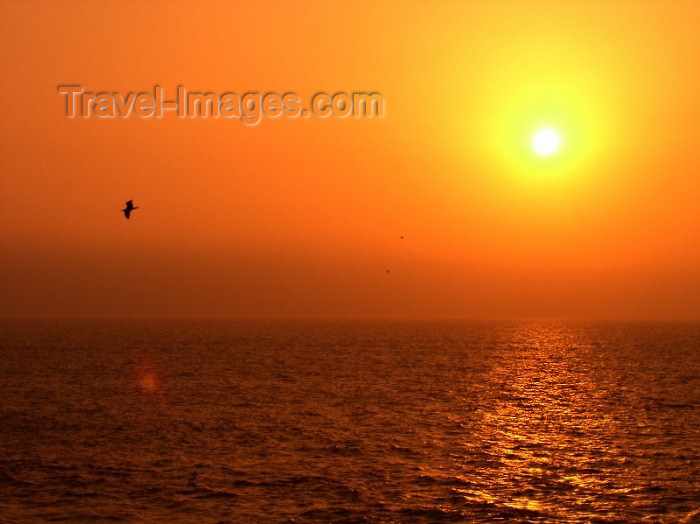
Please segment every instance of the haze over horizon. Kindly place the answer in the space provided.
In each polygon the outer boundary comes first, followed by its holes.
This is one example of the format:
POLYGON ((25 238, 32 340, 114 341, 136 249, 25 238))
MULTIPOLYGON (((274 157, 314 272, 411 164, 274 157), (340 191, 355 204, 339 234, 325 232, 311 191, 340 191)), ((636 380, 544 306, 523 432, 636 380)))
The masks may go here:
POLYGON ((302 11, 284 7, 264 12, 251 3, 175 4, 166 12, 153 5, 113 4, 106 18, 103 5, 71 3, 10 4, 0 24, 1 191, 5 200, 0 212, 0 317, 14 317, 521 318, 700 320, 700 67, 700 4, 691 2, 445 3, 438 10, 416 3, 319 3, 302 11), (89 91, 142 92, 160 84, 170 95, 180 84, 201 92, 295 92, 305 99, 318 92, 380 92, 387 104, 384 118, 263 118, 255 127, 224 119, 198 118, 128 119, 66 118, 58 84, 79 84, 89 91), (549 157, 539 156, 529 147, 532 134, 545 124, 561 134, 561 148, 549 157), (127 221, 120 211, 131 198, 139 208, 127 221))

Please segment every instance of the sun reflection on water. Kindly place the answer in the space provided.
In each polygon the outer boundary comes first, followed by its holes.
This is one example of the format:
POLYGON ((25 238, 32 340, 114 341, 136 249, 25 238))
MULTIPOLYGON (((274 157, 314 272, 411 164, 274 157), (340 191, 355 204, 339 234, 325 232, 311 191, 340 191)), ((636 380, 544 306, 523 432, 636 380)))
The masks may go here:
POLYGON ((601 466, 601 460, 618 460, 617 450, 611 449, 608 436, 615 431, 613 414, 605 411, 603 399, 607 393, 599 388, 589 367, 588 354, 595 345, 560 327, 526 325, 512 335, 509 352, 488 373, 484 382, 497 389, 491 403, 480 407, 480 419, 476 436, 485 443, 488 457, 481 475, 490 486, 489 493, 509 494, 507 497, 487 497, 482 490, 483 499, 491 503, 514 508, 525 513, 536 512, 555 513, 554 502, 564 494, 575 494, 579 501, 586 499, 587 493, 599 488, 603 484, 614 484, 625 479, 610 478, 601 466))

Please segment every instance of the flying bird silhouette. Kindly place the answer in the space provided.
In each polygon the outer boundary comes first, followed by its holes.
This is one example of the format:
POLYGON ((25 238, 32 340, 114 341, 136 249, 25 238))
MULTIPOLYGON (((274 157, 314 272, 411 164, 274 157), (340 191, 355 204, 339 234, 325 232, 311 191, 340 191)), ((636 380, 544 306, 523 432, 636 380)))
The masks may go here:
POLYGON ((129 219, 131 213, 134 209, 138 209, 138 207, 133 206, 133 200, 130 200, 126 202, 126 206, 122 211, 127 219, 129 219))

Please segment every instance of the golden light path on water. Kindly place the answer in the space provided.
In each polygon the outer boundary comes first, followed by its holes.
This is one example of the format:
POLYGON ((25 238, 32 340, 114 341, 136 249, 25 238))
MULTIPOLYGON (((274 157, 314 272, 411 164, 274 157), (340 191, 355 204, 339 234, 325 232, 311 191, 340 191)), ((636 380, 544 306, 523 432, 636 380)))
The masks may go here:
POLYGON ((494 369, 486 380, 500 386, 499 402, 491 409, 483 411, 484 442, 488 443, 492 452, 501 457, 501 468, 494 475, 494 483, 505 480, 512 486, 522 485, 522 489, 515 489, 510 500, 493 501, 522 510, 555 510, 554 505, 536 488, 544 485, 554 500, 554 494, 561 491, 599 489, 606 481, 598 470, 586 466, 587 456, 607 453, 607 443, 601 434, 608 433, 614 423, 612 414, 596 408, 604 395, 580 361, 580 352, 586 352, 585 342, 567 333, 554 329, 529 327, 514 335, 517 342, 507 364, 494 369), (551 472, 559 468, 573 472, 553 480, 551 472))
MULTIPOLYGON (((455 393, 455 399, 467 404, 465 411, 442 413, 451 423, 464 430, 464 438, 458 445, 464 452, 451 454, 452 467, 463 470, 459 477, 465 486, 452 488, 458 499, 472 504, 514 508, 520 518, 588 519, 602 510, 597 500, 603 492, 609 498, 604 519, 626 519, 624 512, 616 513, 622 503, 640 508, 640 515, 644 515, 644 502, 635 499, 639 494, 661 492, 664 488, 648 485, 655 470, 671 476, 673 469, 663 462, 672 454, 665 448, 673 438, 669 436, 674 430, 646 421, 645 413, 650 409, 642 395, 623 385, 627 377, 620 374, 617 359, 633 359, 627 363, 638 369, 641 364, 623 351, 617 356, 608 352, 622 349, 612 347, 575 326, 524 324, 502 343, 509 347, 475 386, 468 385, 469 397, 455 393), (574 501, 566 511, 562 507, 562 498, 574 501), (647 440, 642 447, 636 440, 643 436, 647 440), (481 486, 475 489, 475 469, 481 486)), ((658 384, 651 384, 650 399, 661 396, 658 384)), ((438 478, 440 469, 425 468, 438 478)), ((672 407, 685 407, 684 397, 672 407)), ((655 512, 659 507, 652 503, 645 507, 655 512)), ((697 512, 691 504, 688 508, 691 517, 697 512)))

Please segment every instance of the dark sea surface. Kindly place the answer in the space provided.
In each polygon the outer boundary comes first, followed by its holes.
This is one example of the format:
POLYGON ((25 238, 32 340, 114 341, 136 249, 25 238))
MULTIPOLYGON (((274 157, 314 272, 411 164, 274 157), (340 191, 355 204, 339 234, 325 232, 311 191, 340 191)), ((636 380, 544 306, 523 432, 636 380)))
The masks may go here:
POLYGON ((6 321, 0 329, 0 523, 43 521, 212 522, 677 522, 700 522, 700 325, 549 322, 476 323, 458 322, 124 322, 6 321))

